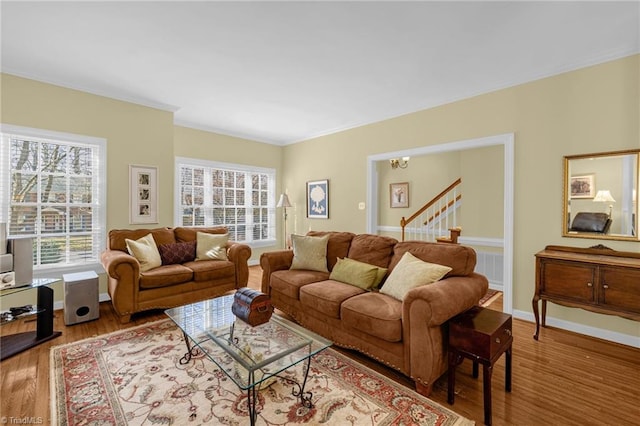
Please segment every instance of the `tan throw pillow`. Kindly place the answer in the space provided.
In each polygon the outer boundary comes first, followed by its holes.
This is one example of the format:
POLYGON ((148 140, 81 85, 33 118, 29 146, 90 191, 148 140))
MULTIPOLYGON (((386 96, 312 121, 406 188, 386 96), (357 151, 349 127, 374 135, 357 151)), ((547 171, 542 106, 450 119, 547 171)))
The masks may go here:
POLYGON ((327 246, 329 235, 320 237, 294 235, 291 235, 294 255, 290 269, 298 269, 311 270, 323 272, 328 272, 326 255, 327 251, 327 246))
POLYGON ((212 234, 201 232, 197 232, 196 237, 196 261, 209 260, 227 260, 227 246, 229 235, 227 234, 212 234))
POLYGON ((125 239, 125 242, 128 252, 137 259, 140 264, 140 271, 144 272, 157 267, 161 266, 162 262, 160 254, 153 237, 151 233, 150 233, 145 236, 137 240, 125 239))
POLYGON ((374 284, 378 274, 378 267, 362 262, 346 258, 342 259, 338 258, 337 262, 330 274, 330 279, 359 287, 365 290, 370 290, 374 284))
POLYGON ((452 268, 442 265, 425 262, 408 252, 406 252, 398 263, 391 272, 385 283, 379 293, 386 294, 402 301, 407 293, 412 289, 420 286, 432 283, 439 280, 447 274, 452 268))

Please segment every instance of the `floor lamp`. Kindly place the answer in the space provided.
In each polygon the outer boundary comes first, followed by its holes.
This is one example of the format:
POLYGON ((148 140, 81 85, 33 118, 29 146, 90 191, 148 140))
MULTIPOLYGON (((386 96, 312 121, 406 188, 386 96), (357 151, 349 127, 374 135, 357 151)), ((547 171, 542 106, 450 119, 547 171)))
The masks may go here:
POLYGON ((287 237, 287 208, 292 206, 286 193, 281 194, 281 195, 276 207, 281 207, 283 208, 284 226, 284 246, 286 250, 288 248, 287 237))

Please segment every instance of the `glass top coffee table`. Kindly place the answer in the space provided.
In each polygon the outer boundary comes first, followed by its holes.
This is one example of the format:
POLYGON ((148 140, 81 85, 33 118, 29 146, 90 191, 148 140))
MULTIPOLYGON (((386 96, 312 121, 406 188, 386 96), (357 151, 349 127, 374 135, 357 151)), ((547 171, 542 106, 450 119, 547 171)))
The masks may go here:
POLYGON ((294 386, 292 392, 306 407, 312 407, 312 393, 304 391, 312 356, 330 346, 332 342, 281 317, 273 314, 268 323, 253 327, 238 319, 232 312, 233 294, 166 310, 167 314, 183 332, 187 350, 180 362, 186 364, 201 351, 223 371, 243 390, 247 391, 248 408, 251 424, 254 425, 258 414, 256 410, 257 392, 263 386, 270 383, 277 376, 294 386), (285 370, 303 361, 304 376, 301 381, 278 375, 285 370))

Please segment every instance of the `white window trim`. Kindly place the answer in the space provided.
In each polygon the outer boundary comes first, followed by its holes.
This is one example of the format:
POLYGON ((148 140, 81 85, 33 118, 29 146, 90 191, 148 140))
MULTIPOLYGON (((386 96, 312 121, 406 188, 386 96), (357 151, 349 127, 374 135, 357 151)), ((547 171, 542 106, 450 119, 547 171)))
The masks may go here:
MULTIPOLYGON (((12 135, 42 139, 48 139, 94 145, 98 146, 101 152, 100 163, 97 168, 100 185, 98 189, 98 205, 102 207, 98 210, 97 221, 100 230, 99 253, 106 249, 107 169, 107 140, 103 138, 36 128, 0 123, 1 146, 0 151, 0 182, 6 183, 10 182, 9 151, 9 145, 8 141, 12 135)), ((92 270, 98 273, 105 272, 98 258, 95 262, 90 262, 76 266, 66 265, 68 266, 46 267, 41 266, 34 270, 34 278, 43 277, 60 277, 65 273, 92 270)), ((10 201, 9 185, 1 185, 0 190, 0 222, 7 223, 7 207, 10 201)))
POLYGON ((180 165, 195 166, 199 166, 223 170, 262 173, 273 175, 274 181, 269 190, 268 200, 269 220, 274 230, 272 238, 261 240, 246 242, 242 242, 254 248, 272 246, 277 243, 276 232, 275 197, 276 169, 263 167, 207 160, 184 157, 175 157, 174 176, 174 226, 182 226, 180 222, 181 212, 180 206, 181 202, 180 165))

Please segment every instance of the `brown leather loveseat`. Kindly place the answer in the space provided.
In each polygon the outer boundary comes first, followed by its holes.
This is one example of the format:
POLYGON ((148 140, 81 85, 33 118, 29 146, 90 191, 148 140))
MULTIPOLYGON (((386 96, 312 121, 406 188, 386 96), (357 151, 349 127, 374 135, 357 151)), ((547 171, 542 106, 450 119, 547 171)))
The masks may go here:
POLYGON ((110 230, 108 238, 108 246, 101 256, 101 260, 108 277, 108 291, 114 309, 123 323, 129 322, 132 314, 147 310, 174 307, 219 296, 230 291, 247 285, 248 277, 248 260, 252 253, 248 245, 231 242, 226 243, 226 260, 200 260, 174 264, 164 264, 146 271, 141 271, 140 262, 133 256, 129 254, 125 239, 137 240, 151 234, 157 246, 163 246, 169 250, 183 243, 195 244, 198 232, 210 234, 227 234, 226 227, 178 227, 174 228, 139 229, 131 230, 110 230))
POLYGON ((435 381, 447 370, 447 320, 475 305, 488 290, 488 280, 475 272, 476 254, 472 248, 456 244, 419 242, 399 242, 393 238, 366 234, 357 235, 347 232, 311 232, 306 236, 329 236, 326 251, 327 272, 291 268, 294 252, 287 250, 263 253, 259 261, 263 270, 262 292, 270 294, 274 306, 292 317, 303 326, 330 339, 338 346, 357 350, 401 372, 415 381, 417 391, 425 395, 429 394, 435 381), (405 296, 400 300, 382 292, 391 274, 403 258, 406 252, 410 252, 417 260, 450 267, 450 271, 440 280, 408 290, 405 296), (338 259, 346 258, 388 269, 380 291, 370 291, 332 279, 338 259))

